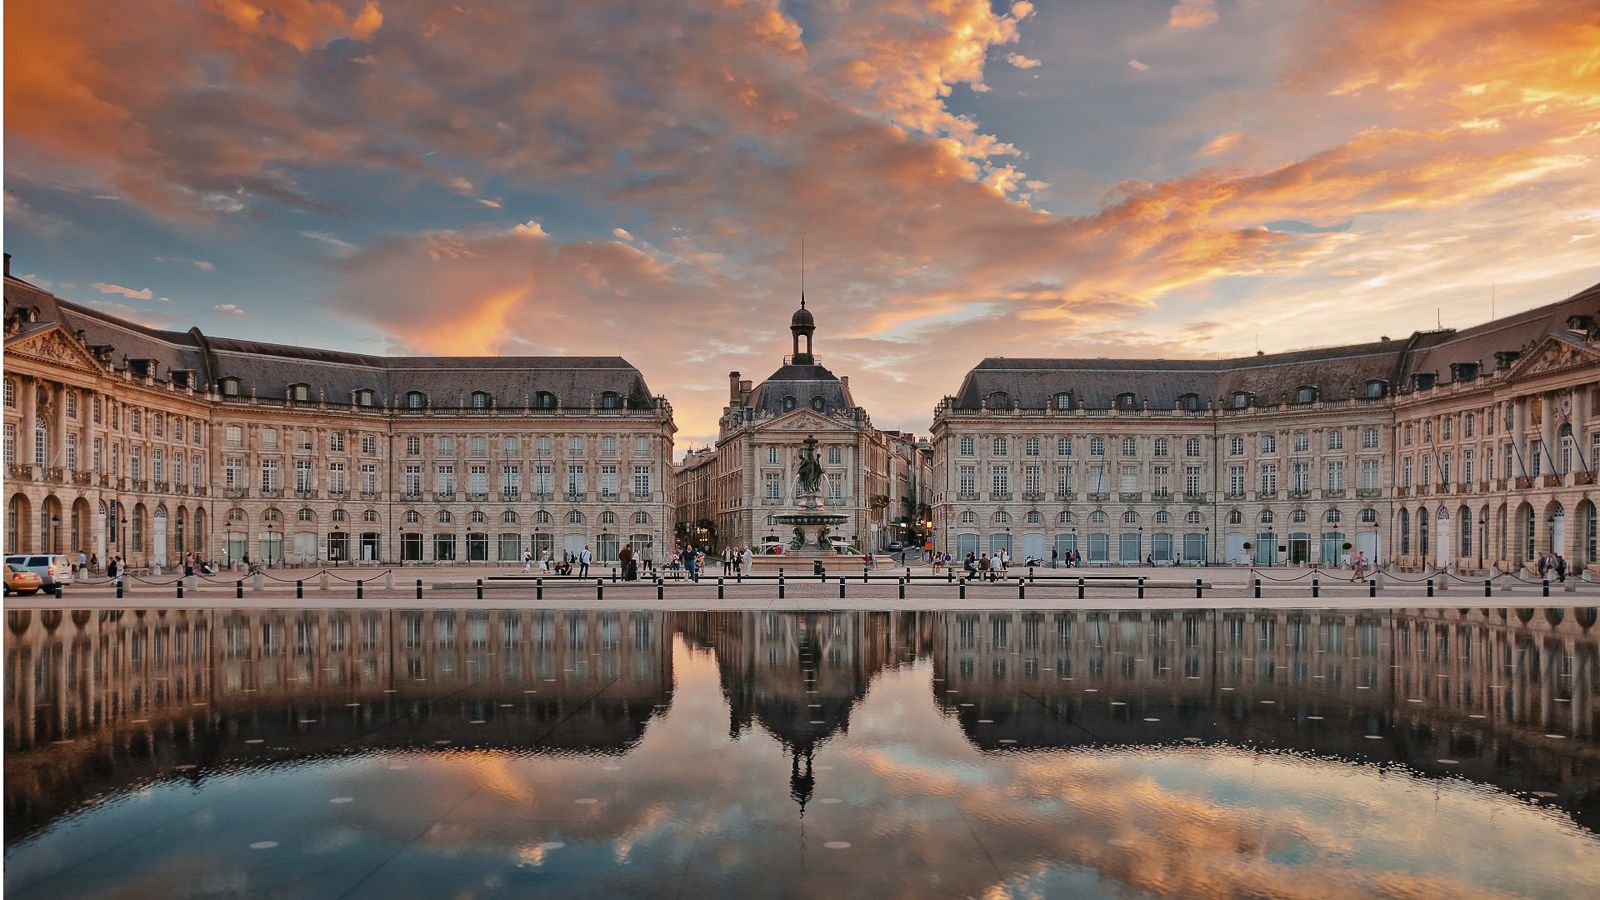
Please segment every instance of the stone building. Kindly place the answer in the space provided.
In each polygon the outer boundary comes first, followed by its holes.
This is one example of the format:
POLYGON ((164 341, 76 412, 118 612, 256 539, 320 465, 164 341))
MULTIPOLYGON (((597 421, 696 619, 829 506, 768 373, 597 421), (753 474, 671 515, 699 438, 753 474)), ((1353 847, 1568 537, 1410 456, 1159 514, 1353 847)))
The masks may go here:
POLYGON ((649 558, 667 537, 673 509, 668 483, 675 430, 670 403, 650 392, 639 370, 616 357, 385 357, 311 349, 147 328, 58 298, 9 274, 5 278, 4 446, 7 471, 6 550, 124 555, 135 566, 175 564, 188 550, 227 564, 249 557, 272 562, 511 563, 525 551, 592 550, 600 561, 610 560, 630 540, 649 558))
POLYGON ((707 452, 689 457, 678 470, 680 533, 714 547, 753 545, 768 540, 787 542, 791 536, 773 517, 796 509, 796 476, 801 442, 809 436, 817 437, 823 468, 822 492, 825 511, 850 516, 829 537, 860 549, 882 550, 896 537, 891 523, 905 519, 901 491, 928 482, 899 476, 923 463, 915 441, 875 429, 866 411, 852 398, 848 377, 839 377, 819 362, 813 351, 815 319, 803 300, 791 319, 792 353, 768 379, 755 386, 738 372, 729 372, 729 400, 720 419, 718 441, 707 452))
POLYGON ((985 359, 936 408, 933 429, 936 536, 953 553, 1007 551, 1047 559, 1076 551, 1089 564, 1175 563, 1338 564, 1349 552, 1405 567, 1436 566, 1467 573, 1530 566, 1537 555, 1557 551, 1579 567, 1596 563, 1596 523, 1593 481, 1600 438, 1600 348, 1595 323, 1600 311, 1600 285, 1565 300, 1469 329, 1417 333, 1406 339, 1224 360, 985 359), (1450 527, 1471 518, 1475 533, 1450 527))

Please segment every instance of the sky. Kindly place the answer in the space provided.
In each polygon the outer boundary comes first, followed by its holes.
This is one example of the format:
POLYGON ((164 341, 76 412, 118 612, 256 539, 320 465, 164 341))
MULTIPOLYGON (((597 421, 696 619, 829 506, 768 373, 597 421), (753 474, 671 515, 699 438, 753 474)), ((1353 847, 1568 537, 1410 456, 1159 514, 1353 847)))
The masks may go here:
POLYGON ((362 352, 484 355, 622 354, 674 405, 679 452, 714 441, 730 369, 759 381, 779 366, 800 292, 801 240, 819 361, 844 376, 877 426, 926 433, 935 406, 983 356, 1204 357, 1247 355, 1468 325, 1563 298, 1600 280, 1600 4, 1585 0, 1137 0, 1006 2, 979 0, 587 0, 581 3, 378 0, 126 0, 78 3, 14 0, 4 6, 4 243, 15 273, 66 297, 156 326, 362 352))

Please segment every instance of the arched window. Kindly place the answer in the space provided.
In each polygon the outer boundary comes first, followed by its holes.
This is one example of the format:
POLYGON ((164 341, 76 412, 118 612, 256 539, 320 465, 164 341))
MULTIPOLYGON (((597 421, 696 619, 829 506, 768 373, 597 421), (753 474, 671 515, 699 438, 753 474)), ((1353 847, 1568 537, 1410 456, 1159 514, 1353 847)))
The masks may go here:
POLYGON ((1200 411, 1202 407, 1200 396, 1194 393, 1186 393, 1177 398, 1179 408, 1185 411, 1200 411))
POLYGON ((579 525, 584 524, 585 518, 582 512, 577 510, 573 510, 567 515, 566 520, 567 524, 579 525))
POLYGON ((486 516, 482 511, 474 510, 469 515, 469 522, 472 524, 483 524, 487 521, 486 516))
POLYGON ((1232 396, 1232 405, 1234 409, 1245 409, 1251 406, 1252 400, 1252 395, 1247 392, 1235 392, 1232 396))
POLYGON ((374 405, 375 395, 373 389, 361 389, 356 392, 356 405, 362 407, 370 407, 374 405))
POLYGON ((620 397, 616 392, 610 391, 601 393, 600 404, 601 409, 616 409, 620 407, 620 397))
POLYGON ((1236 509, 1230 511, 1228 515, 1228 524, 1233 525, 1243 525, 1243 516, 1242 511, 1236 509))
POLYGON ((1200 525, 1202 522, 1202 514, 1197 511, 1191 511, 1186 514, 1186 523, 1192 525, 1200 525))
POLYGON ((290 386, 290 399, 297 402, 308 402, 310 399, 310 385, 303 383, 298 383, 290 386))
POLYGON ((995 512, 992 518, 993 523, 997 525, 1005 525, 1011 523, 1011 516, 1004 510, 995 512))
POLYGON ((1316 402, 1318 395, 1318 389, 1313 386, 1302 386, 1297 389, 1296 396, 1296 402, 1300 404, 1308 404, 1316 402))
POLYGON ((1008 393, 1001 391, 996 391, 989 395, 988 402, 989 408, 998 410, 1011 408, 1008 393))
POLYGON ((1374 379, 1366 381, 1364 393, 1365 397, 1369 399, 1376 399, 1384 397, 1387 392, 1387 382, 1383 380, 1374 379))
POLYGON ((1060 392, 1055 395, 1054 400, 1055 408, 1059 411, 1068 411, 1072 409, 1073 401, 1071 392, 1060 392))
POLYGON ((1155 524, 1160 525, 1166 525, 1170 523, 1170 517, 1169 513, 1163 510, 1156 513, 1154 517, 1155 524))
POLYGON ((451 512, 447 510, 441 510, 436 517, 436 521, 440 524, 451 524, 453 521, 453 516, 451 512))
POLYGON ((1301 524, 1308 521, 1308 515, 1304 509, 1294 509, 1291 514, 1291 521, 1296 524, 1301 524))
POLYGON ((601 512, 600 521, 602 525, 616 525, 618 520, 615 513, 609 510, 606 510, 601 512))
POLYGON ((231 397, 238 396, 240 392, 240 381, 237 377, 229 376, 218 379, 218 385, 219 393, 226 397, 231 397))
POLYGON ((1073 521, 1072 513, 1065 511, 1058 514, 1058 524, 1065 525, 1071 525, 1073 521))
POLYGON ((1100 510, 1094 510, 1090 516, 1090 524, 1095 525, 1102 525, 1106 523, 1107 517, 1104 511, 1100 510))
POLYGON ((548 525, 552 523, 552 516, 548 511, 540 510, 535 513, 535 521, 537 525, 548 525))
POLYGON ((264 520, 270 522, 276 522, 281 520, 281 512, 275 508, 268 508, 264 513, 264 520))
POLYGON ((797 399, 792 396, 784 396, 782 404, 783 410, 786 412, 794 410, 797 406, 797 399))
POLYGON ((646 525, 650 524, 650 517, 649 513, 643 511, 635 512, 632 520, 634 525, 646 525))
POLYGON ((519 515, 514 511, 508 510, 503 513, 502 519, 503 524, 515 524, 519 523, 519 515))
POLYGON ((425 395, 419 391, 410 391, 405 394, 405 405, 407 409, 419 410, 424 408, 426 401, 425 395))
POLYGON ((1115 399, 1115 407, 1120 410, 1132 410, 1136 409, 1137 403, 1136 395, 1131 392, 1124 392, 1118 394, 1115 399))
POLYGON ((1262 524, 1272 524, 1275 518, 1274 513, 1270 510, 1265 510, 1260 513, 1259 522, 1262 524))
POLYGON ((556 395, 548 391, 538 391, 535 395, 535 408, 547 410, 556 408, 558 404, 556 395))
POLYGON ((1027 524, 1034 525, 1042 524, 1042 516, 1040 512, 1036 510, 1030 510, 1027 514, 1027 524))
POLYGON ((1410 511, 1402 507, 1398 514, 1398 524, 1400 536, 1400 554, 1409 555, 1411 551, 1410 511))
POLYGON ((335 509, 331 515, 334 522, 342 523, 347 521, 347 514, 345 510, 341 509, 335 509))
POLYGON ((1377 512, 1375 508, 1369 507, 1361 510, 1359 518, 1360 523, 1364 525, 1372 525, 1377 523, 1377 512))
POLYGON ((404 515, 404 521, 409 524, 415 524, 420 523, 420 514, 414 510, 408 510, 404 515))
POLYGON ((243 509, 235 507, 228 510, 226 517, 228 522, 245 522, 247 517, 243 509))
POLYGON ((1338 525, 1341 521, 1342 515, 1339 509, 1329 509, 1325 515, 1325 522, 1330 525, 1338 525))
POLYGON ((368 523, 375 523, 379 521, 378 513, 374 510, 367 510, 363 512, 363 522, 368 523))
POLYGON ((1138 513, 1132 510, 1127 510, 1122 516, 1122 523, 1125 525, 1137 525, 1139 522, 1139 518, 1138 513))
POLYGON ((961 513, 960 518, 960 523, 963 525, 976 525, 977 519, 975 512, 968 510, 961 513))
POLYGON ((309 507, 298 510, 297 519, 300 522, 311 522, 315 521, 315 514, 309 507))
POLYGON ((480 410, 489 408, 490 401, 489 394, 483 391, 474 391, 471 395, 471 408, 480 410))

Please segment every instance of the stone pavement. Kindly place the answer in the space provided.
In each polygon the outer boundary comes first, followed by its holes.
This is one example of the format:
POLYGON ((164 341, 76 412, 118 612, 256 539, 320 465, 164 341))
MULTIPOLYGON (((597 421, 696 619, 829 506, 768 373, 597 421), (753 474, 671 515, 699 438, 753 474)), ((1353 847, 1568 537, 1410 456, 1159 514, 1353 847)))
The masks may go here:
POLYGON ((1232 567, 1037 569, 1030 580, 1027 570, 1013 569, 1007 581, 967 583, 931 577, 927 567, 912 567, 913 579, 901 586, 904 568, 864 574, 831 569, 825 581, 808 574, 784 578, 782 598, 775 578, 724 578, 719 592, 717 567, 697 584, 681 578, 662 582, 613 582, 610 568, 592 568, 590 579, 543 577, 541 587, 533 580, 497 581, 496 576, 521 576, 521 567, 411 567, 397 569, 359 568, 330 569, 325 580, 319 570, 274 569, 244 580, 241 598, 235 576, 196 580, 178 599, 176 575, 133 579, 121 599, 104 579, 67 587, 62 600, 46 595, 6 598, 6 608, 98 607, 103 608, 290 608, 324 606, 347 608, 506 608, 613 609, 728 610, 871 609, 904 610, 1242 607, 1454 607, 1513 602, 1529 606, 1586 606, 1600 603, 1600 585, 1582 582, 1552 583, 1546 598, 1541 584, 1503 575, 1493 581, 1492 598, 1485 598, 1483 579, 1435 576, 1434 594, 1430 597, 1425 576, 1414 572, 1380 576, 1375 598, 1366 583, 1351 584, 1348 572, 1232 567), (1255 597, 1254 578, 1262 578, 1261 597, 1255 597), (481 600, 475 582, 486 579, 481 600), (1146 579, 1142 598, 1136 581, 1146 579), (303 579, 298 598, 295 578, 303 579))

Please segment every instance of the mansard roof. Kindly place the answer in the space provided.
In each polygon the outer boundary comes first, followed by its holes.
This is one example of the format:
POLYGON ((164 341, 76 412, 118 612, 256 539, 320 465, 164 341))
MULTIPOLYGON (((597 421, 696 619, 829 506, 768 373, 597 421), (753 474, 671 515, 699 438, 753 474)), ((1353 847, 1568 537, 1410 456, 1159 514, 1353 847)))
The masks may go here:
POLYGON ((543 391, 554 395, 564 407, 587 407, 611 392, 632 409, 651 408, 656 402, 641 373, 621 356, 534 357, 520 356, 383 356, 205 335, 196 327, 183 332, 148 327, 94 308, 66 301, 19 278, 5 277, 5 309, 8 322, 14 309, 32 307, 40 323, 56 322, 92 347, 109 348, 109 362, 120 370, 132 360, 154 360, 158 378, 165 381, 173 371, 194 371, 202 384, 214 386, 224 378, 238 378, 240 395, 254 394, 261 399, 284 399, 293 384, 308 384, 312 400, 325 397, 329 403, 348 404, 356 391, 373 390, 375 406, 399 402, 411 390, 425 394, 431 407, 469 406, 473 392, 485 392, 497 407, 522 408, 543 391))
POLYGON ((751 391, 750 407, 760 411, 780 414, 789 410, 786 400, 793 397, 793 408, 808 408, 827 414, 848 411, 855 407, 855 403, 847 385, 827 368, 819 364, 799 365, 790 363, 782 366, 751 391), (819 397, 821 401, 821 409, 815 402, 819 397))

